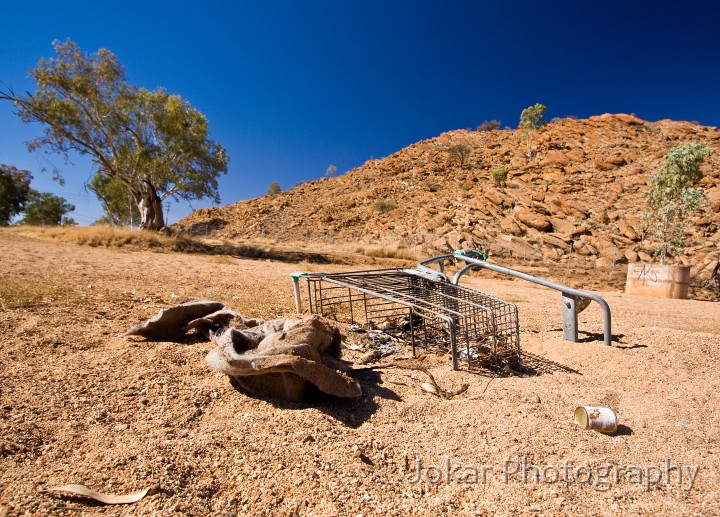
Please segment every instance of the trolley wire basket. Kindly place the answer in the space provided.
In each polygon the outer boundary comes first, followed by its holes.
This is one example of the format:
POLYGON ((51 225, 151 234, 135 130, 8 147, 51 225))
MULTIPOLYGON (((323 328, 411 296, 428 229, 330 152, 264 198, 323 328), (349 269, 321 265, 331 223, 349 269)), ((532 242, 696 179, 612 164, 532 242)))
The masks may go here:
MULTIPOLYGON (((462 360, 470 370, 484 367, 501 368, 506 365, 514 369, 522 366, 519 338, 518 313, 515 305, 479 292, 449 282, 443 273, 398 268, 337 273, 303 273, 293 277, 296 282, 303 277, 307 283, 306 297, 311 312, 343 322, 381 329, 395 338, 410 344, 414 354, 416 347, 445 349, 451 353, 454 370, 462 360)), ((300 301, 297 288, 295 300, 300 301)))

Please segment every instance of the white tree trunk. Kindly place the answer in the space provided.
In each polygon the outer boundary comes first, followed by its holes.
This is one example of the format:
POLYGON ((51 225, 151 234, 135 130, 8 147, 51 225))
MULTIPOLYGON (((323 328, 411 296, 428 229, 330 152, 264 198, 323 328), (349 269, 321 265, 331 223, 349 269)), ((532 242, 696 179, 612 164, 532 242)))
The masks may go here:
POLYGON ((140 216, 140 229, 159 230, 165 226, 162 207, 162 203, 153 186, 149 182, 145 182, 141 191, 132 194, 136 202, 140 216))

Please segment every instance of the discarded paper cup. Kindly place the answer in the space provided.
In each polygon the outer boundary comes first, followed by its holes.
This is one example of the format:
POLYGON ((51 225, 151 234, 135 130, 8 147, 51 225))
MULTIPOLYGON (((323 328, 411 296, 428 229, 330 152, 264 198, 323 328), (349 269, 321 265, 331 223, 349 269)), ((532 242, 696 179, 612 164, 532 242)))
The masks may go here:
POLYGON ((581 406, 576 408, 574 415, 574 422, 583 429, 589 429, 604 433, 611 434, 617 431, 618 426, 616 414, 610 408, 581 406))

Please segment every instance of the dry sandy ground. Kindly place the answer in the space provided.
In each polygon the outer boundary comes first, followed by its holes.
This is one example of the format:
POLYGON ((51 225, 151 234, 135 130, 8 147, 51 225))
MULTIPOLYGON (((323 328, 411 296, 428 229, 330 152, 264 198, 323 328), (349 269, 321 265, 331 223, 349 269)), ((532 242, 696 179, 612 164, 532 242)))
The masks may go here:
MULTIPOLYGON (((452 370, 446 356, 427 354, 423 360, 442 387, 453 390, 468 382, 468 392, 446 401, 420 390, 424 373, 392 368, 355 374, 365 393, 358 401, 331 400, 318 396, 305 403, 277 402, 250 397, 232 388, 227 377, 208 368, 203 359, 212 346, 192 334, 181 342, 148 342, 116 335, 186 296, 222 301, 249 316, 272 318, 294 313, 289 273, 301 267, 295 264, 176 254, 119 251, 56 243, 0 232, 0 330, 0 515, 256 515, 391 515, 640 514, 707 515, 720 513, 720 381, 716 371, 720 356, 720 311, 717 303, 627 297, 619 292, 601 293, 612 306, 615 346, 603 347, 601 311, 594 304, 580 315, 581 344, 562 341, 559 293, 521 282, 467 278, 467 285, 518 303, 522 346, 539 375, 502 377, 452 370), (100 491, 122 494, 152 486, 152 492, 136 504, 107 507, 78 498, 50 496, 42 488, 80 482, 100 491), (617 412, 621 428, 613 437, 577 428, 572 417, 576 405, 610 406, 617 412)), ((360 353, 346 351, 345 358, 354 359, 360 353)))

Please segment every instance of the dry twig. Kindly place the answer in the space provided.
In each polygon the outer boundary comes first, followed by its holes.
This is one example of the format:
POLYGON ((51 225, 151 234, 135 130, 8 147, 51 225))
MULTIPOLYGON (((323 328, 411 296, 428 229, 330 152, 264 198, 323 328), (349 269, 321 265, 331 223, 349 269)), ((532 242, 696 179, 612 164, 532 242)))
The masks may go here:
POLYGON ((396 362, 388 363, 358 367, 352 367, 350 371, 372 370, 393 367, 408 370, 420 371, 426 374, 430 380, 429 388, 422 388, 427 392, 448 400, 456 396, 465 392, 469 388, 469 384, 463 384, 458 390, 450 391, 444 390, 439 386, 431 372, 427 368, 420 366, 412 366, 400 364, 396 362))

